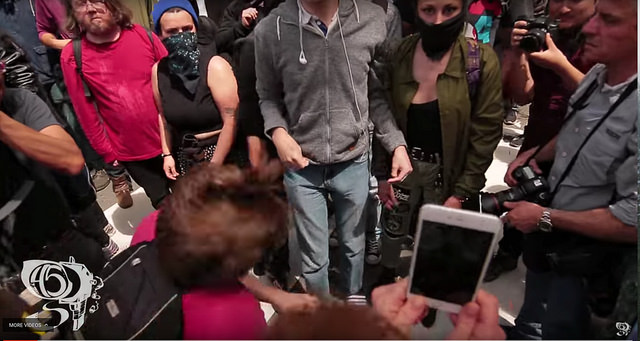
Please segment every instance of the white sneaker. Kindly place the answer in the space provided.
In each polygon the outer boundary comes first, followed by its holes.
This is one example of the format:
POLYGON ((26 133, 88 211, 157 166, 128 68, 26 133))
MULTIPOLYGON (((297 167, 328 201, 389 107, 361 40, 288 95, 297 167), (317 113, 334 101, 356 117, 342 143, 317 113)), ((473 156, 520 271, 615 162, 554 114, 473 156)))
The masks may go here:
POLYGON ((111 237, 114 235, 115 235, 116 231, 114 227, 112 225, 108 224, 103 228, 103 229, 108 236, 111 237))

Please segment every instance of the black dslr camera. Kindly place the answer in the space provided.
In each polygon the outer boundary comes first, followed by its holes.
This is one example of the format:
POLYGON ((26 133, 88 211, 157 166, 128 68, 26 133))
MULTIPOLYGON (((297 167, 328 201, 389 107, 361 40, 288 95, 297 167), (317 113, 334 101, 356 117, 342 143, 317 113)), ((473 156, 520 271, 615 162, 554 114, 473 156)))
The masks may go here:
POLYGON ((545 178, 535 173, 530 166, 520 166, 514 170, 512 175, 518 182, 518 186, 496 193, 489 193, 481 192, 481 199, 482 211, 490 214, 499 215, 506 211, 503 205, 506 200, 510 202, 523 200, 545 206, 548 204, 548 200, 550 196, 548 183, 545 178))
POLYGON ((523 36, 523 37, 519 45, 522 50, 532 53, 547 49, 546 43, 546 34, 550 33, 553 40, 557 36, 558 28, 557 22, 544 15, 543 17, 533 18, 521 18, 518 20, 527 21, 527 26, 523 28, 529 31, 523 36))

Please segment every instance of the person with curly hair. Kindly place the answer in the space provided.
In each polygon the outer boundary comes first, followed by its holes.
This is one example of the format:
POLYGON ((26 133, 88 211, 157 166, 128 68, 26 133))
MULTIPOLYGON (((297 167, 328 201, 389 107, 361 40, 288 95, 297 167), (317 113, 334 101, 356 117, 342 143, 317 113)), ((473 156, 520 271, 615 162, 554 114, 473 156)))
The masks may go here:
POLYGON ((169 277, 187 293, 182 296, 183 319, 184 323, 183 334, 184 339, 252 339, 261 338, 267 326, 258 300, 270 302, 278 312, 293 311, 308 311, 317 305, 317 299, 309 295, 288 293, 273 287, 264 286, 248 272, 260 260, 265 249, 281 244, 286 237, 288 216, 287 204, 279 194, 281 187, 271 185, 279 174, 272 172, 249 173, 234 166, 219 166, 206 163, 194 167, 181 181, 177 182, 172 195, 165 200, 161 209, 148 216, 138 227, 130 245, 153 240, 157 243, 160 263, 169 277))
POLYGON ((91 145, 106 163, 105 169, 111 178, 114 192, 120 208, 129 208, 133 203, 127 173, 144 189, 153 206, 157 208, 169 191, 170 180, 166 178, 162 169, 163 162, 157 110, 155 106, 151 82, 153 65, 168 54, 160 39, 143 27, 132 23, 132 12, 119 0, 65 0, 68 32, 77 33, 79 39, 62 49, 60 63, 69 95, 79 122, 91 145))

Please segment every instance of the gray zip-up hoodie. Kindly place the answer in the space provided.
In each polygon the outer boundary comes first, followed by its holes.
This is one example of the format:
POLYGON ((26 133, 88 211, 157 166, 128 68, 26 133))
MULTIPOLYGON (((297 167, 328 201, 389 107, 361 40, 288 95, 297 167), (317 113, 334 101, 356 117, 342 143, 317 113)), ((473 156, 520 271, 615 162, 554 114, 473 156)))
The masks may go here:
POLYGON ((318 164, 331 164, 352 160, 368 151, 369 139, 367 130, 369 119, 374 123, 376 136, 390 153, 399 146, 406 145, 402 132, 398 128, 388 105, 385 92, 371 67, 376 50, 386 38, 385 15, 381 7, 369 1, 340 0, 337 21, 326 38, 318 28, 300 24, 301 13, 296 0, 287 0, 258 24, 255 30, 255 40, 257 91, 267 134, 276 127, 283 127, 300 145, 304 156, 318 164))

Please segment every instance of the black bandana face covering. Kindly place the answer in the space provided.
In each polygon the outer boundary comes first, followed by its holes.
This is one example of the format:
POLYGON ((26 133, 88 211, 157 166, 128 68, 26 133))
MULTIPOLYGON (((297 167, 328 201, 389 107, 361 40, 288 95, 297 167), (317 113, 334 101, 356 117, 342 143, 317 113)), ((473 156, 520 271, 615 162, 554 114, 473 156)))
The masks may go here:
POLYGON ((199 70, 199 64, 200 52, 197 45, 197 35, 192 32, 183 32, 163 39, 163 43, 167 49, 168 53, 167 57, 169 61, 168 65, 170 73, 181 79, 185 87, 190 93, 194 94, 197 87, 198 81, 200 75, 199 70))
POLYGON ((416 27, 421 37, 422 43, 422 47, 428 57, 435 60, 440 60, 453 44, 464 26, 465 22, 466 12, 462 10, 458 15, 443 22, 437 25, 425 23, 421 18, 417 17, 416 22, 416 27))

